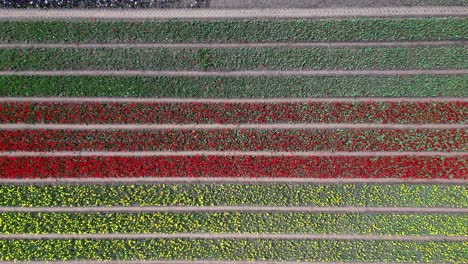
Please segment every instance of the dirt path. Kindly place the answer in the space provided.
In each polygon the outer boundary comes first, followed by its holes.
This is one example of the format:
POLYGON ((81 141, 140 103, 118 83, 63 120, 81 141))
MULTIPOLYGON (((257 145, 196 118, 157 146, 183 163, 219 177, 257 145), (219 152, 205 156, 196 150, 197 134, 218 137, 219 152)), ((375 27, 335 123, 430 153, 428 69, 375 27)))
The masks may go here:
POLYGON ((272 18, 276 19, 285 18, 336 18, 359 17, 384 17, 388 18, 401 17, 431 17, 468 16, 468 7, 421 6, 419 7, 392 7, 370 8, 334 8, 312 9, 214 9, 171 9, 167 10, 155 9, 139 9, 135 10, 109 9, 30 9, 6 9, 0 10, 0 20, 49 20, 102 19, 115 20, 119 19, 134 20, 159 19, 229 19, 252 18, 272 18))
POLYGON ((209 8, 324 8, 361 7, 377 7, 400 6, 409 6, 432 5, 467 5, 467 2, 462 0, 453 0, 449 1, 445 0, 374 0, 285 0, 214 0, 210 0, 209 8))
POLYGON ((90 157, 94 156, 111 157, 137 157, 174 156, 180 157, 181 156, 239 156, 284 157, 364 157, 404 157, 408 156, 425 157, 455 157, 468 156, 468 152, 455 152, 427 151, 414 152, 406 151, 383 151, 365 152, 359 151, 353 152, 335 151, 337 152, 323 151, 295 152, 252 151, 137 151, 139 152, 127 151, 69 151, 40 152, 10 151, 8 152, 0 152, 0 157, 90 157))
POLYGON ((265 157, 404 157, 408 156, 417 157, 455 157, 468 156, 468 152, 456 151, 449 152, 435 151, 353 151, 349 152, 343 151, 338 151, 334 152, 328 151, 281 152, 267 151, 136 151, 64 151, 44 152, 10 151, 0 152, 0 157, 92 157, 96 156, 107 157, 158 157, 162 156, 173 157, 200 156, 242 156, 265 157))
MULTIPOLYGON (((104 264, 343 264, 343 262, 313 262, 281 261, 264 261, 260 260, 256 261, 228 261, 206 260, 133 260, 135 261, 127 260, 120 260, 110 261, 106 260, 104 264)), ((104 261, 88 260, 84 260, 82 261, 13 261, 0 261, 0 264, 103 264, 104 261)), ((346 264, 403 264, 400 262, 346 262, 346 264)))
POLYGON ((430 102, 438 103, 443 102, 468 102, 468 97, 340 97, 318 98, 172 98, 168 97, 162 98, 143 98, 129 97, 125 98, 121 97, 0 97, 0 103, 11 102, 23 102, 46 103, 318 103, 349 102, 376 102, 380 103, 387 102, 419 102, 423 103, 430 102))
POLYGON ((243 240, 258 239, 281 240, 333 240, 356 241, 439 241, 462 242, 468 241, 468 236, 417 236, 411 235, 405 236, 395 235, 397 236, 383 235, 354 235, 326 234, 276 234, 224 233, 220 234, 212 233, 184 233, 166 234, 162 233, 140 234, 131 234, 112 233, 108 234, 10 234, 8 235, 0 234, 0 240, 23 239, 96 239, 234 239, 243 240))
POLYGON ((101 48, 112 49, 133 48, 137 49, 144 48, 169 48, 180 49, 184 48, 195 49, 206 49, 249 48, 351 48, 374 47, 434 47, 457 46, 464 46, 468 44, 466 41, 395 41, 393 42, 305 42, 301 43, 285 42, 257 43, 127 43, 84 43, 80 44, 72 43, 0 43, 0 49, 14 49, 37 48, 59 48, 88 49, 101 48))
POLYGON ((453 124, 381 124, 361 123, 357 124, 343 123, 331 123, 327 124, 319 123, 294 123, 290 124, 286 123, 282 124, 275 123, 271 124, 185 124, 19 124, 16 123, 12 124, 0 124, 0 131, 3 130, 131 130, 133 131, 142 130, 229 130, 298 130, 302 129, 317 130, 382 130, 400 130, 423 129, 438 129, 442 130, 453 129, 468 129, 468 124, 459 123, 453 124))
POLYGON ((332 207, 280 206, 147 206, 107 206, 85 207, 5 207, 0 207, 0 212, 6 213, 10 212, 37 213, 100 213, 148 213, 167 212, 182 213, 205 212, 244 212, 299 213, 348 213, 371 214, 468 214, 468 208, 429 207, 338 207, 332 207))
POLYGON ((65 178, 25 179, 0 179, 0 184, 7 185, 85 185, 132 184, 310 184, 323 185, 346 184, 363 184, 367 185, 376 184, 393 184, 416 185, 468 185, 468 180, 454 179, 408 179, 386 178, 331 178, 327 179, 305 178, 215 178, 192 178, 182 177, 166 178, 141 177, 137 178, 65 178))
POLYGON ((400 76, 423 75, 464 75, 468 74, 468 69, 427 70, 415 69, 417 70, 291 70, 277 71, 273 70, 251 71, 162 71, 140 70, 120 70, 116 71, 102 70, 68 70, 46 71, 32 71, 28 70, 22 71, 0 71, 0 76, 177 76, 200 77, 258 77, 263 76, 267 77, 284 76, 400 76))

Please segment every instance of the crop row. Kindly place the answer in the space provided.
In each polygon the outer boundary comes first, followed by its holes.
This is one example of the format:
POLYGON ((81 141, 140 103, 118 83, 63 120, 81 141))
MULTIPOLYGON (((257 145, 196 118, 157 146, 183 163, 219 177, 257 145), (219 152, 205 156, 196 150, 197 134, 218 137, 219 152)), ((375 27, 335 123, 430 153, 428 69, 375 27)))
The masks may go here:
POLYGON ((126 21, 0 21, 1 30, 0 41, 5 42, 118 42, 126 43, 145 42, 270 42, 319 41, 383 41, 406 40, 463 40, 467 39, 466 24, 466 18, 421 18, 399 19, 362 18, 358 19, 329 20, 284 19, 274 20, 257 20, 253 19, 237 20, 182 21, 182 20, 132 22, 126 21))
POLYGON ((0 246, 2 253, 0 260, 94 260, 207 260, 249 260, 330 261, 353 261, 416 262, 442 262, 463 263, 468 257, 466 250, 468 242, 412 242, 390 241, 358 241, 316 240, 297 240, 239 239, 235 240, 227 239, 175 239, 119 240, 0 240, 0 246))
POLYGON ((468 225, 468 216, 458 215, 439 215, 375 214, 327 214, 305 213, 256 213, 247 212, 237 213, 233 212, 217 213, 140 213, 136 214, 118 213, 0 213, 0 234, 45 234, 50 233, 71 234, 144 233, 252 233, 256 234, 275 233, 328 234, 350 234, 363 235, 368 234, 391 235, 426 235, 459 236, 466 235, 466 229, 468 225))
POLYGON ((170 49, 164 48, 144 49, 104 49, 100 48, 92 49, 53 48, 39 49, 0 49, 0 69, 5 70, 195 70, 201 71, 226 70, 293 70, 298 69, 323 70, 344 69, 342 70, 365 69, 450 69, 454 68, 461 69, 467 67, 464 59, 468 54, 468 47, 440 47, 436 48, 342 48, 337 49, 331 48, 244 48, 222 49, 170 49))
POLYGON ((424 96, 468 96, 468 90, 461 88, 468 86, 468 77, 464 75, 442 76, 396 76, 298 76, 276 77, 171 77, 167 76, 151 77, 68 76, 0 76, 0 96, 85 96, 128 97, 174 97, 239 98, 243 97, 262 98, 295 97, 329 97, 374 96, 390 97, 409 96, 419 97, 424 96))
POLYGON ((88 124, 123 123, 189 124, 198 123, 322 123, 414 123, 418 124, 435 123, 468 123, 468 102, 456 101, 458 102, 341 102, 275 103, 206 103, 202 102, 182 103, 120 103, 115 102, 91 103, 9 102, 0 103, 0 123, 84 123, 88 124))
POLYGON ((148 185, 144 184, 118 185, 0 185, 0 206, 17 206, 24 207, 47 206, 208 206, 212 205, 241 206, 326 206, 337 207, 341 206, 372 207, 403 207, 407 206, 424 207, 468 207, 468 185, 411 185, 397 184, 393 185, 365 184, 336 184, 326 185, 304 184, 240 184, 158 184, 148 185))
POLYGON ((70 156, 62 157, 11 157, 5 156, 0 158, 1 178, 78 178, 97 177, 101 178, 116 177, 266 177, 330 178, 411 178, 428 179, 445 178, 466 179, 468 174, 468 155, 453 157, 407 156, 354 157, 350 156, 330 156, 326 157, 314 156, 303 157, 299 156, 205 156, 201 155, 189 156, 153 156, 145 157, 97 156, 83 157, 70 156))
POLYGON ((126 130, 108 131, 100 131, 92 130, 84 131, 62 130, 23 130, 1 131, 0 136, 0 151, 187 151, 208 150, 223 151, 227 150, 236 151, 468 151, 468 137, 467 130, 457 130, 326 130, 322 131, 310 130, 196 130, 130 131, 126 130))

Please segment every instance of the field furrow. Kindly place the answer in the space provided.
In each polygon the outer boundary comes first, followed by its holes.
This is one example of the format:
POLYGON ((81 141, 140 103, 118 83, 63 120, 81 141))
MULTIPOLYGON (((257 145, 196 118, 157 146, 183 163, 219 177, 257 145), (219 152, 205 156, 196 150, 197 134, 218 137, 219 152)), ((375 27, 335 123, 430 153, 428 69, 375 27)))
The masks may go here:
POLYGON ((451 46, 449 47, 463 46, 466 42, 461 40, 447 41, 439 41, 436 40, 432 41, 369 41, 329 42, 256 42, 222 43, 218 42, 214 43, 29 43, 25 42, 7 43, 0 42, 0 49, 17 49, 56 48, 65 49, 69 48, 76 49, 88 49, 103 48, 110 49, 133 48, 181 48, 198 49, 251 48, 351 48, 374 47, 442 47, 451 46))
POLYGON ((307 213, 356 214, 385 214, 389 215, 398 214, 433 214, 460 215, 468 213, 468 208, 430 208, 408 207, 292 207, 294 206, 285 207, 271 206, 273 207, 263 206, 209 206, 205 207, 199 206, 162 206, 152 207, 130 206, 118 206, 106 207, 93 206, 91 207, 0 207, 0 212, 5 213, 102 213, 106 214, 115 213, 252 213, 307 213))

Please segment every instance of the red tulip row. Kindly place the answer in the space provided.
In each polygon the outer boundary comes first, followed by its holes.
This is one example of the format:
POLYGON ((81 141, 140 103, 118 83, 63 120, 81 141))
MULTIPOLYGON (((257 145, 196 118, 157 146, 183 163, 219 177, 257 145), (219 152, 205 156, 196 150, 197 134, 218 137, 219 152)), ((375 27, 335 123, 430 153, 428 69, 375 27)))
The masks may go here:
POLYGON ((457 102, 327 102, 291 103, 119 103, 45 103, 11 102, 0 103, 0 123, 7 123, 93 123, 97 124, 110 123, 152 123, 169 124, 214 123, 413 123, 417 124, 438 123, 468 123, 468 102, 457 102))
POLYGON ((419 157, 410 156, 374 157, 319 157, 315 156, 303 157, 294 156, 282 157, 248 156, 205 156, 141 157, 104 157, 100 156, 86 157, 0 157, 0 173, 2 178, 45 178, 68 177, 72 178, 95 177, 290 177, 313 178, 447 178, 468 179, 468 154, 457 157, 431 157, 427 156, 419 157))
POLYGON ((79 131, 57 130, 26 130, 4 131, 0 132, 0 151, 157 151, 210 150, 221 151, 225 150, 244 151, 394 151, 468 151, 468 130, 338 130, 334 131, 296 130, 231 130, 159 131, 79 131))

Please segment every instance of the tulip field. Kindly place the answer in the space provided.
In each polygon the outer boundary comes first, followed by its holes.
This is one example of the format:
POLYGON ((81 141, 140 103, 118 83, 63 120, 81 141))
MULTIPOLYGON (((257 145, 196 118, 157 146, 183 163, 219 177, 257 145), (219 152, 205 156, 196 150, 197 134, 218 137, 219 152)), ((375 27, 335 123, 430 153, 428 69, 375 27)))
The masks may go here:
POLYGON ((259 17, 263 11, 249 18, 235 10, 226 18, 210 12, 209 1, 196 1, 202 9, 172 17, 170 11, 152 11, 151 16, 136 8, 130 20, 122 7, 166 7, 168 1, 137 2, 88 1, 11 3, 3 0, 1 7, 120 7, 87 14, 86 9, 60 10, 50 15, 46 9, 24 9, 25 13, 0 8, 0 264, 27 263, 82 264, 106 261, 113 264, 204 263, 211 264, 278 263, 468 263, 468 6, 461 0, 455 6, 433 7, 443 15, 424 14, 423 0, 411 7, 395 9, 393 15, 370 15, 380 9, 365 9, 370 14, 352 16, 353 8, 344 15, 288 17, 286 10, 277 17, 259 17))

